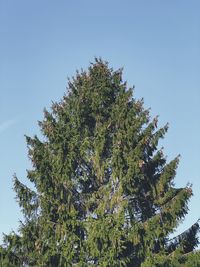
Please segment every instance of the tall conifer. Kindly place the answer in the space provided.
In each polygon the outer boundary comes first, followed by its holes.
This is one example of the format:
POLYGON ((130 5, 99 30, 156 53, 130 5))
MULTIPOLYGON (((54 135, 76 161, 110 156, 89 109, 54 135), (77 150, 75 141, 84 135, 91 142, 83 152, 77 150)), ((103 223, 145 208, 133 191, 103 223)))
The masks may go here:
POLYGON ((179 156, 168 163, 162 149, 158 149, 158 141, 164 137, 169 125, 157 129, 157 118, 151 119, 148 110, 144 109, 142 100, 136 100, 133 96, 133 88, 128 88, 126 83, 122 79, 122 69, 115 71, 100 59, 96 59, 89 67, 87 71, 77 72, 76 76, 69 81, 67 93, 59 103, 53 103, 51 111, 44 110, 44 120, 39 123, 44 138, 40 140, 37 136, 31 137, 26 137, 29 156, 32 162, 33 168, 27 171, 27 177, 35 189, 31 189, 14 177, 14 188, 17 200, 24 216, 24 220, 20 225, 18 234, 14 233, 4 236, 4 244, 0 247, 1 266, 44 266, 49 267, 80 266, 133 266, 137 267, 162 266, 200 266, 200 259, 199 252, 194 250, 198 243, 197 235, 199 228, 198 222, 193 225, 186 231, 174 238, 169 238, 188 212, 188 202, 192 194, 192 187, 176 188, 173 183, 179 161, 179 156))

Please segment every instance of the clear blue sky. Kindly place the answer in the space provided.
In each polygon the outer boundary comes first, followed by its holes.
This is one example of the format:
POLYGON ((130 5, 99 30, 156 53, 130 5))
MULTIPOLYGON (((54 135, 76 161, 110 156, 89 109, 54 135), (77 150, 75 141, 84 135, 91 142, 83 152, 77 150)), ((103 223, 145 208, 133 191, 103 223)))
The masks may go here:
POLYGON ((0 232, 8 233, 12 229, 17 229, 18 220, 22 218, 20 211, 14 199, 15 195, 12 189, 12 177, 15 172, 22 181, 26 181, 26 169, 30 168, 30 163, 28 159, 24 134, 31 135, 40 133, 36 121, 42 119, 42 111, 44 107, 49 107, 52 101, 58 100, 63 96, 67 82, 67 76, 71 77, 77 69, 86 68, 96 55, 110 62, 114 68, 124 67, 124 77, 130 86, 135 85, 135 94, 137 98, 144 97, 145 107, 152 107, 152 115, 160 114, 160 126, 169 121, 170 128, 165 140, 160 144, 164 146, 169 160, 180 153, 182 157, 175 182, 177 186, 184 186, 189 181, 193 184, 194 196, 189 204, 190 211, 180 230, 186 229, 200 217, 199 207, 200 199, 200 158, 199 154, 200 148, 200 32, 200 0, 170 0, 166 1, 154 0, 119 0, 103 0, 99 1, 89 0, 57 0, 0 0, 0 147, 0 232))

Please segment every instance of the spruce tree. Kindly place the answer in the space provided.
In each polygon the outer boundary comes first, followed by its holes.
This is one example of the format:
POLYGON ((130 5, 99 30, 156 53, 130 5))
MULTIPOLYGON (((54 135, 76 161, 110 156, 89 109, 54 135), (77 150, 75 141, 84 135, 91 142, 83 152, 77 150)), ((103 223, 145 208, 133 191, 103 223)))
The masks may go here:
POLYGON ((128 88, 127 83, 122 80, 122 69, 114 71, 107 62, 97 59, 90 65, 87 71, 78 72, 68 83, 67 92, 59 103, 53 103, 50 111, 44 110, 44 119, 39 124, 43 138, 26 136, 29 156, 32 162, 32 169, 27 171, 27 177, 33 184, 33 189, 29 188, 14 176, 14 189, 16 193, 16 197, 25 219, 20 224, 18 233, 13 233, 4 236, 4 243, 0 249, 1 266, 43 266, 48 267, 83 266, 128 266, 143 267, 200 266, 200 253, 194 250, 198 243, 197 235, 199 228, 198 221, 187 230, 174 238, 169 238, 188 212, 188 202, 193 193, 191 187, 177 188, 173 185, 179 160, 179 156, 168 163, 162 149, 158 149, 158 143, 164 136, 168 128, 168 124, 161 128, 157 127, 158 117, 151 119, 148 109, 144 109, 143 100, 136 100, 133 95, 133 88, 128 88))

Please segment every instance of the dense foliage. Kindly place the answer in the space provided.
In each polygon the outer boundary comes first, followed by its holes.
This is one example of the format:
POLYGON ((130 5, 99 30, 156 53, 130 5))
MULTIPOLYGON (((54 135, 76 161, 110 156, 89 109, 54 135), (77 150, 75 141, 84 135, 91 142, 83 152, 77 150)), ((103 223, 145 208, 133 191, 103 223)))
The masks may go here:
POLYGON ((32 162, 33 168, 27 171, 27 177, 33 184, 34 191, 20 182, 16 176, 14 180, 14 189, 25 219, 19 227, 19 233, 13 233, 4 236, 4 244, 0 247, 1 266, 84 266, 140 266, 144 267, 155 266, 200 266, 200 253, 194 250, 198 243, 197 235, 199 228, 198 222, 185 232, 174 238, 170 239, 171 235, 188 212, 187 204, 192 194, 192 187, 175 188, 173 182, 179 160, 179 156, 168 163, 162 149, 158 149, 158 141, 164 137, 169 125, 157 129, 157 118, 151 119, 148 110, 144 109, 142 100, 136 100, 133 96, 133 88, 128 88, 126 83, 122 79, 122 69, 115 71, 109 68, 107 63, 98 58, 89 67, 87 71, 77 72, 76 76, 69 81, 67 94, 63 98, 60 103, 53 103, 51 111, 44 110, 44 120, 39 123, 44 138, 40 140, 37 136, 26 138, 28 146, 29 156, 32 162))

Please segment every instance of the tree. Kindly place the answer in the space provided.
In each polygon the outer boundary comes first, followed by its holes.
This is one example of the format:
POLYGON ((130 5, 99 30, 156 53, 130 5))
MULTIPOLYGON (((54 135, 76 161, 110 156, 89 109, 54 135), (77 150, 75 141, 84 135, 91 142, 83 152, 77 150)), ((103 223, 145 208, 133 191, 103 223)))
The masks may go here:
POLYGON ((151 119, 149 112, 143 106, 143 100, 136 100, 133 96, 133 88, 128 88, 126 83, 122 79, 122 69, 115 71, 109 67, 107 62, 97 59, 89 67, 88 71, 77 72, 76 76, 69 80, 67 93, 59 103, 53 103, 51 112, 44 110, 44 120, 39 123, 43 136, 40 140, 37 136, 31 137, 26 136, 29 156, 32 162, 33 168, 27 171, 27 177, 34 185, 32 190, 14 176, 14 188, 17 200, 23 212, 24 220, 20 225, 18 234, 14 233, 4 236, 4 244, 0 249, 1 262, 6 266, 136 266, 170 266, 200 266, 200 253, 194 250, 198 243, 197 235, 199 228, 198 222, 177 237, 170 239, 170 236, 184 218, 188 211, 188 202, 192 194, 192 187, 176 188, 173 183, 179 161, 179 156, 168 163, 162 149, 158 149, 158 141, 164 137, 169 125, 157 129, 158 118, 151 119))

